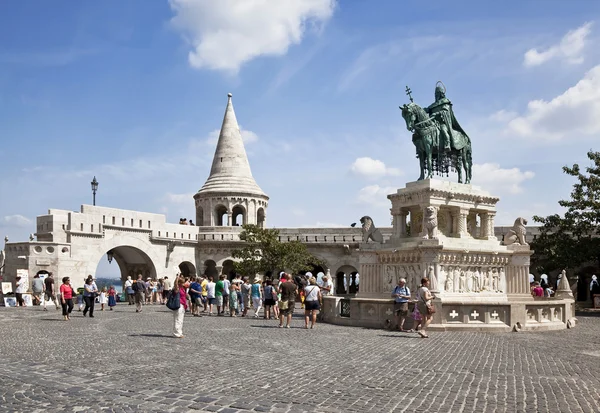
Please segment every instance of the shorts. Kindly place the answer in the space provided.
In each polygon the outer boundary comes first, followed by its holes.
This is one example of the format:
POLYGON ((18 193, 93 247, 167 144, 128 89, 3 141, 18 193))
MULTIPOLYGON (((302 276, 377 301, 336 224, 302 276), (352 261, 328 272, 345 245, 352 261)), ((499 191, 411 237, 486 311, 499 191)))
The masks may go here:
POLYGON ((217 296, 216 298, 217 302, 217 306, 223 307, 221 306, 223 306, 223 302, 224 302, 223 296, 217 296))
POLYGON ((283 315, 289 315, 293 314, 295 305, 295 301, 291 300, 288 300, 288 308, 284 310, 285 309, 280 309, 280 314, 283 315))
POLYGON ((213 297, 212 298, 208 298, 208 304, 213 305, 217 305, 218 303, 217 298, 213 297))
POLYGON ((274 306, 276 303, 274 299, 265 299, 264 301, 264 305, 267 306, 274 306))
POLYGON ((406 317, 408 314, 408 302, 405 302, 401 303, 395 302, 394 305, 394 311, 395 315, 403 317, 406 317))
POLYGON ((200 299, 202 304, 206 304, 207 302, 207 296, 200 296, 200 299))
POLYGON ((50 301, 50 300, 54 301, 55 299, 55 298, 51 292, 46 292, 44 295, 45 302, 46 301, 50 301))
POLYGON ((201 306, 203 303, 201 298, 199 297, 195 297, 193 301, 194 304, 198 306, 201 306))
POLYGON ((248 295, 242 295, 242 299, 244 308, 249 308, 250 306, 250 296, 248 295))
POLYGON ((318 300, 314 300, 312 301, 305 301, 304 303, 306 312, 307 311, 321 310, 320 309, 320 304, 318 300))

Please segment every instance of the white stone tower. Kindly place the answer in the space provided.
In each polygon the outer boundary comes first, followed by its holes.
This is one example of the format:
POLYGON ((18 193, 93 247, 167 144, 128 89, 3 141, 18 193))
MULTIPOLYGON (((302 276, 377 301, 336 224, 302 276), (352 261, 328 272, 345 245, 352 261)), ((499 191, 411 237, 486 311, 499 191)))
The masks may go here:
POLYGON ((194 195, 196 210, 196 226, 236 226, 244 224, 255 224, 265 227, 266 213, 269 198, 256 183, 253 177, 232 103, 232 94, 228 93, 228 100, 211 169, 210 175, 201 189, 194 195))

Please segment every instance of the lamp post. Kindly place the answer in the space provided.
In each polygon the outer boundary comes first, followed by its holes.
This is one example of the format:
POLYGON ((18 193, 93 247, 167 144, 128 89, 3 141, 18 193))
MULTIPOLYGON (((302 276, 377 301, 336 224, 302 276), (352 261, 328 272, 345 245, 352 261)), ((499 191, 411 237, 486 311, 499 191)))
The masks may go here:
POLYGON ((91 184, 93 196, 93 204, 95 207, 96 203, 96 194, 98 187, 98 181, 97 181, 95 176, 94 176, 92 181, 91 184))
POLYGON ((106 255, 107 255, 107 257, 109 264, 112 263, 113 257, 113 250, 109 250, 106 255))

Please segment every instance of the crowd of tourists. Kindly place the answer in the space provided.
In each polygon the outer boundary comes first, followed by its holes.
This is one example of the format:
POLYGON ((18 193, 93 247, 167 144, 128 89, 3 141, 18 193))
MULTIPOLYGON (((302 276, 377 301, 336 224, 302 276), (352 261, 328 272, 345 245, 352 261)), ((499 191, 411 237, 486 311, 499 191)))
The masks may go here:
POLYGON ((278 328, 290 328, 297 299, 304 310, 304 329, 314 328, 322 302, 322 297, 333 293, 333 283, 325 276, 319 284, 314 276, 299 275, 295 278, 283 271, 278 278, 255 278, 235 276, 230 280, 223 274, 217 277, 203 275, 195 278, 191 277, 177 276, 172 289, 167 276, 162 281, 162 302, 167 304, 173 311, 174 319, 173 336, 183 338, 183 322, 184 314, 189 311, 193 317, 212 316, 249 317, 279 320, 278 328), (170 300, 176 301, 171 306, 170 300), (178 296, 179 304, 174 296, 178 296))
MULTIPOLYGON (((167 304, 171 296, 178 294, 180 305, 173 311, 174 319, 173 336, 182 337, 183 316, 187 313, 195 317, 210 316, 249 317, 279 320, 279 328, 290 328, 297 300, 304 311, 304 329, 314 329, 322 303, 322 297, 333 294, 333 283, 327 276, 323 276, 321 283, 310 273, 293 277, 289 274, 283 272, 277 277, 253 278, 234 275, 231 280, 223 274, 217 277, 204 275, 197 277, 188 277, 178 274, 172 282, 167 276, 156 280, 148 278, 145 281, 140 273, 135 280, 128 276, 123 287, 129 305, 136 305, 136 312, 142 312, 145 305, 167 304)), ((43 280, 36 276, 32 283, 34 301, 41 303, 44 295, 43 308, 47 312, 46 304, 53 301, 57 309, 62 308, 62 314, 65 321, 69 321, 76 303, 83 316, 93 318, 97 302, 103 312, 106 305, 111 311, 116 305, 118 295, 114 286, 99 289, 96 284, 96 280, 91 274, 86 278, 83 289, 78 293, 72 288, 70 277, 64 277, 60 286, 56 289, 52 272, 51 273, 43 280)))

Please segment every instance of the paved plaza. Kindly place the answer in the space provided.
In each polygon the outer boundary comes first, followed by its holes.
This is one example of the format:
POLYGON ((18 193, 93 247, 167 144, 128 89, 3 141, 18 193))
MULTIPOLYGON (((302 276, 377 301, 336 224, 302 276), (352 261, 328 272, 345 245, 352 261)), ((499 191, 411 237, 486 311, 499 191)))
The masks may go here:
POLYGON ((183 339, 171 338, 172 314, 165 306, 146 306, 141 314, 135 314, 134 307, 120 304, 115 311, 97 311, 94 319, 85 318, 75 311, 71 322, 63 322, 59 311, 42 312, 39 308, 0 308, 0 411, 14 412, 97 411, 182 412, 186 411, 255 412, 600 412, 600 316, 579 316, 580 324, 576 329, 541 333, 431 333, 431 339, 419 339, 417 335, 319 324, 315 330, 304 330, 302 320, 295 318, 292 329, 278 329, 276 322, 259 319, 219 317, 185 318, 183 339))

